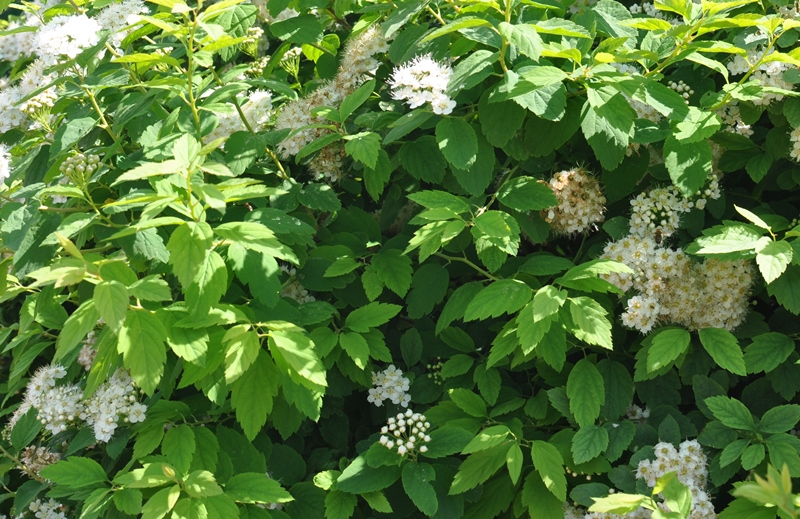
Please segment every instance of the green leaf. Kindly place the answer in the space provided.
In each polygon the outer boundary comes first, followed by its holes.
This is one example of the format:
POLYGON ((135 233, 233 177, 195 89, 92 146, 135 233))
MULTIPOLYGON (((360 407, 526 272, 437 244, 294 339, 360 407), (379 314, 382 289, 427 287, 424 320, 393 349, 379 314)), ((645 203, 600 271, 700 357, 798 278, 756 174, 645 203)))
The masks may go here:
POLYGON ((749 373, 757 373, 762 371, 769 373, 785 361, 795 349, 795 344, 793 340, 784 334, 775 332, 769 332, 757 336, 753 338, 753 342, 745 349, 744 358, 749 373))
POLYGON ((436 479, 436 474, 432 466, 426 463, 419 463, 411 461, 404 465, 402 471, 402 484, 406 493, 411 499, 415 506, 426 515, 430 517, 434 516, 439 508, 439 504, 435 489, 434 489, 430 482, 436 479))
POLYGON ((502 279, 494 282, 481 290, 472 300, 466 308, 463 321, 482 320, 492 317, 498 317, 505 313, 511 314, 519 310, 529 302, 533 293, 528 285, 521 281, 512 279, 502 279))
POLYGON ((461 450, 461 454, 469 454, 494 447, 504 442, 510 433, 510 430, 504 425, 495 425, 487 428, 481 431, 461 450))
POLYGON ((357 332, 366 333, 371 328, 379 326, 388 322, 400 312, 402 307, 398 305, 373 302, 352 311, 347 317, 345 323, 345 327, 357 332))
POLYGON ((462 16, 457 20, 442 27, 437 28, 424 37, 419 43, 420 45, 437 38, 462 29, 477 27, 486 27, 491 26, 491 22, 480 18, 468 16, 462 16))
POLYGON ((173 267, 173 271, 183 287, 188 287, 199 271, 212 245, 213 233, 209 225, 205 223, 188 222, 177 227, 171 236, 167 244, 167 249, 170 253, 170 263, 173 267))
POLYGON ((339 343, 348 355, 360 369, 364 370, 369 362, 370 351, 369 346, 366 340, 361 334, 354 332, 344 332, 339 335, 339 343))
POLYGON ((242 503, 285 503, 293 500, 292 496, 276 481, 269 478, 266 474, 254 473, 241 473, 235 475, 228 480, 225 485, 225 494, 235 501, 242 503))
POLYGON ((627 101, 620 94, 615 96, 607 97, 601 106, 593 106, 591 102, 584 105, 582 122, 581 127, 584 135, 604 169, 613 170, 621 163, 625 156, 629 141, 634 132, 634 114, 627 101))
POLYGON ((58 485, 63 485, 72 489, 76 489, 95 486, 106 483, 108 479, 107 475, 99 463, 89 458, 83 457, 73 456, 42 468, 40 472, 41 476, 58 485))
POLYGON ((713 396, 705 399, 705 403, 716 418, 722 422, 727 427, 749 431, 755 431, 754 421, 752 415, 745 405, 738 400, 729 397, 721 396, 713 396))
POLYGON ((117 334, 123 322, 128 309, 129 301, 128 289, 123 284, 118 281, 102 281, 95 286, 94 294, 94 298, 101 317, 105 320, 108 326, 117 334))
POLYGON ((214 475, 210 472, 206 470, 197 470, 190 473, 184 481, 184 487, 187 493, 192 497, 209 497, 222 494, 223 490, 216 482, 214 475))
POLYGON ((616 493, 607 497, 599 498, 594 498, 595 502, 589 509, 589 511, 604 514, 625 514, 636 511, 641 508, 642 504, 648 501, 649 497, 644 495, 620 493, 616 493))
POLYGON ((148 395, 152 395, 163 373, 166 360, 166 347, 165 343, 167 334, 159 320, 147 310, 141 309, 132 309, 128 313, 119 333, 118 351, 123 355, 123 361, 137 385, 148 395))
POLYGON ((523 176, 514 178, 504 184, 498 193, 498 200, 502 203, 518 211, 527 211, 532 210, 536 211, 558 205, 558 201, 552 190, 547 184, 532 177, 523 176))
POLYGON ((185 424, 181 424, 171 428, 165 433, 161 449, 167 460, 181 475, 188 472, 196 447, 194 432, 191 427, 185 424))
POLYGON ((61 360, 72 352, 96 325, 100 315, 95 305, 94 299, 89 299, 81 304, 64 323, 64 325, 56 340, 56 351, 53 358, 54 362, 61 360))
POLYGON ((381 145, 381 138, 376 132, 362 132, 358 134, 346 137, 345 150, 347 154, 368 167, 374 169, 376 166, 381 145))
POLYGON ((432 440, 427 443, 428 450, 423 456, 433 459, 445 457, 462 451, 473 439, 473 433, 459 427, 451 426, 445 426, 434 429, 430 434, 432 440))
POLYGON ((347 119, 351 114, 368 100, 374 89, 376 84, 376 80, 370 80, 363 84, 354 92, 346 97, 340 104, 339 111, 343 120, 347 119))
POLYGON ((605 400, 605 392, 604 381, 596 366, 589 360, 585 358, 576 363, 569 375, 566 388, 570 410, 575 417, 576 421, 582 428, 592 425, 599 416, 601 408, 605 400))
POLYGON ((735 336, 728 331, 720 328, 706 328, 699 330, 700 340, 706 350, 720 367, 738 375, 746 376, 747 372, 743 353, 735 336))
POLYGON ((664 144, 664 156, 666 166, 673 184, 687 197, 693 196, 704 184, 708 176, 712 171, 712 153, 709 143, 704 140, 690 143, 679 141, 676 137, 668 136, 664 144))
POLYGON ((273 407, 273 400, 278 394, 278 387, 279 373, 272 360, 267 353, 259 348, 256 359, 233 384, 231 392, 231 405, 235 410, 237 419, 246 437, 252 442, 265 424, 268 416, 273 407))
POLYGON ((173 485, 173 486, 161 489, 151 496, 142 508, 142 519, 161 519, 174 507, 180 495, 181 490, 179 485, 173 485))
POLYGON ((405 143, 398 152, 398 157, 401 163, 406 170, 413 177, 431 183, 440 183, 444 177, 447 163, 439 148, 437 143, 433 136, 427 135, 405 143))
POLYGON ((564 467, 564 462, 562 457, 558 450, 553 445, 541 440, 533 441, 531 454, 534 466, 541 477, 545 485, 550 492, 561 501, 566 501, 567 484, 564 467))
POLYGON ((539 321, 557 313, 567 300, 568 292, 558 289, 552 285, 546 285, 537 291, 533 299, 532 305, 533 321, 539 321))
POLYGON ((316 386, 323 387, 327 386, 326 371, 315 352, 313 342, 306 336, 299 332, 281 331, 273 331, 270 335, 269 345, 271 350, 276 351, 285 359, 287 363, 296 373, 316 386))
POLYGON ((189 286, 185 288, 186 302, 190 315, 198 317, 207 315, 212 306, 216 305, 227 289, 227 270, 224 260, 216 251, 211 251, 202 262, 199 270, 189 286))
POLYGON ((330 212, 339 211, 342 207, 341 203, 335 191, 329 186, 325 184, 317 184, 313 183, 307 185, 298 193, 297 198, 300 203, 304 206, 314 210, 330 212))
POLYGON ((113 493, 113 501, 117 509, 129 515, 136 515, 142 512, 142 493, 139 489, 124 488, 113 493))
POLYGON ((767 292, 772 296, 785 308, 792 313, 796 315, 800 314, 800 267, 791 264, 780 277, 767 286, 767 292))
POLYGON ((501 22, 499 26, 500 33, 508 39, 510 43, 516 45, 521 53, 529 57, 535 61, 538 61, 544 45, 542 40, 536 31, 535 26, 524 24, 513 25, 501 22))
POLYGON ((325 519, 349 519, 353 514, 358 503, 358 496, 340 491, 337 489, 333 489, 325 495, 325 519))
POLYGON ((512 484, 516 485, 519 480, 521 473, 524 460, 522 451, 518 443, 515 442, 510 445, 506 455, 506 464, 512 484))
POLYGON ((225 369, 224 373, 226 382, 231 383, 238 379, 249 367, 256 359, 261 349, 261 344, 258 335, 255 331, 249 329, 248 325, 237 325, 230 328, 223 337, 222 341, 225 345, 225 359, 224 363, 225 369))
MULTIPOLYGON (((720 454, 720 466, 725 467, 738 460, 751 442, 747 439, 739 439, 727 445, 720 454)), ((738 468, 738 464, 734 467, 738 468)))
POLYGON ((403 360, 409 368, 415 365, 420 360, 423 350, 423 345, 421 336, 416 328, 411 328, 402 335, 400 342, 400 349, 403 360))
POLYGON ((597 457, 608 447, 609 441, 608 432, 601 426, 595 425, 591 425, 586 427, 581 427, 573 438, 571 448, 574 462, 577 464, 585 463, 597 457))
POLYGON ((455 67, 451 76, 447 89, 448 92, 455 93, 463 89, 469 89, 477 85, 493 73, 492 65, 499 60, 499 52, 492 52, 488 50, 482 49, 471 53, 459 61, 455 67))
POLYGON ((436 126, 436 138, 438 145, 448 162, 458 169, 469 169, 476 160, 478 151, 478 143, 477 138, 473 129, 468 123, 461 119, 453 118, 443 118, 436 126))
POLYGON ((397 466, 385 466, 373 468, 368 465, 363 454, 353 460, 337 479, 336 484, 339 490, 350 493, 358 494, 382 490, 389 487, 400 478, 400 468, 397 466))
POLYGON ((479 111, 479 121, 481 125, 481 131, 491 145, 498 147, 505 146, 512 137, 519 131, 523 124, 528 111, 512 101, 503 101, 490 104, 488 91, 480 98, 479 111))
POLYGON ((613 349, 611 333, 611 325, 606 316, 607 312, 601 305, 591 298, 582 296, 569 299, 570 303, 569 307, 570 315, 576 327, 568 329, 575 337, 588 343, 603 347, 609 350, 613 349))
POLYGON ((664 329, 658 331, 653 335, 652 342, 647 355, 647 372, 653 372, 671 364, 688 350, 691 339, 690 333, 682 329, 664 329))
POLYGON ((463 493, 486 481, 502 467, 506 464, 508 447, 505 443, 492 448, 480 451, 472 454, 461 464, 449 490, 449 495, 455 495, 463 493))
POLYGON ((151 275, 137 281, 128 288, 130 295, 138 299, 146 301, 167 301, 172 299, 171 291, 167 282, 154 275, 151 275))
POLYGON ((31 443, 39 434, 42 428, 42 424, 38 418, 38 412, 35 408, 31 408, 18 419, 11 431, 10 440, 13 447, 20 451, 31 443))
POLYGON ((792 404, 773 407, 764 413, 758 425, 758 431, 767 434, 772 434, 783 433, 793 429, 800 419, 800 405, 792 404))
POLYGON ((564 513, 563 502, 554 496, 546 487, 539 476, 537 472, 532 471, 526 476, 521 495, 521 500, 522 504, 527 510, 531 517, 535 517, 538 519, 564 519, 564 513))
POLYGON ((274 22, 269 25, 270 32, 277 38, 297 44, 310 44, 315 43, 322 39, 323 29, 320 20, 317 16, 309 14, 304 14, 288 19, 274 22))
POLYGON ((765 281, 769 284, 773 282, 781 276, 792 260, 793 256, 793 251, 792 246, 787 242, 782 240, 780 241, 768 241, 762 246, 756 248, 756 262, 765 281))
POLYGON ((405 296, 409 289, 412 281, 412 274, 411 259, 407 256, 403 255, 401 250, 393 249, 383 249, 377 254, 373 256, 371 264, 375 270, 379 280, 384 283, 386 287, 401 297, 405 296))
POLYGON ((694 254, 703 255, 726 254, 731 252, 748 251, 754 250, 758 245, 761 238, 761 233, 749 226, 738 224, 722 226, 705 231, 708 235, 699 237, 687 248, 687 252, 694 254))
POLYGON ((470 211, 470 206, 468 202, 462 198, 444 191, 419 191, 406 196, 411 200, 424 207, 431 209, 449 209, 458 214, 464 213, 470 211))
POLYGON ((475 417, 482 418, 488 416, 486 406, 486 404, 481 397, 469 390, 462 388, 456 388, 449 391, 449 395, 452 401, 461 409, 468 414, 475 417))

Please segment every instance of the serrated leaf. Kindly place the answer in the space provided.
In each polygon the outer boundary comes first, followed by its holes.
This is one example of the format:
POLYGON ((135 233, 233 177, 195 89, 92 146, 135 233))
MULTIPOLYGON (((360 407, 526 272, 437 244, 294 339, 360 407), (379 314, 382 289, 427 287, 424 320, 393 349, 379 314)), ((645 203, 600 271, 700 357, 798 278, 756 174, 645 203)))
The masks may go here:
POLYGON ((588 297, 577 297, 569 299, 570 303, 569 308, 572 320, 576 327, 568 330, 576 337, 588 343, 596 345, 611 350, 613 347, 611 333, 611 325, 606 316, 607 312, 601 305, 594 300, 588 297))
POLYGON ((426 515, 430 517, 434 516, 439 508, 439 504, 435 489, 430 482, 436 479, 436 474, 432 466, 426 463, 419 463, 411 461, 403 466, 401 477, 403 488, 416 507, 426 515))
POLYGON ((720 367, 738 375, 745 376, 747 373, 743 353, 735 336, 727 330, 719 328, 706 328, 699 331, 700 340, 706 350, 720 367))
POLYGON ((473 129, 469 124, 462 119, 452 118, 444 118, 436 125, 436 140, 441 150, 448 162, 458 169, 469 169, 476 160, 478 151, 478 143, 477 138, 473 129))
POLYGON ((561 501, 566 501, 567 484, 564 467, 564 462, 562 457, 557 448, 546 442, 541 440, 533 441, 531 455, 534 466, 541 477, 546 487, 561 501))
POLYGON ((769 241, 762 247, 756 248, 756 262, 765 281, 770 284, 781 276, 791 262, 793 257, 793 251, 792 246, 787 242, 782 240, 780 241, 769 241))
POLYGON ((603 427, 596 425, 591 425, 586 427, 581 427, 573 438, 571 448, 574 462, 578 464, 585 463, 597 457, 608 447, 609 441, 608 433, 603 427))
POLYGON ((659 331, 653 336, 647 357, 647 368, 648 372, 653 372, 669 365, 688 350, 691 339, 690 333, 682 329, 665 329, 659 331))
POLYGON ((752 415, 745 405, 738 400, 729 397, 721 396, 713 396, 705 399, 705 403, 716 418, 729 428, 738 429, 749 431, 754 431, 755 427, 752 415))
POLYGON ((413 270, 411 266, 411 260, 408 256, 404 256, 400 250, 394 249, 386 249, 373 256, 371 264, 379 280, 389 289, 401 297, 405 296, 411 286, 413 270))
POLYGON ((749 373, 757 373, 762 371, 769 373, 785 361, 795 349, 795 342, 790 338, 782 333, 774 332, 769 332, 757 336, 753 338, 753 342, 745 349, 744 358, 749 373))
POLYGON ((132 309, 128 313, 119 333, 118 351, 122 354, 124 364, 137 384, 145 393, 152 395, 163 373, 166 356, 166 331, 159 320, 147 310, 141 309, 132 309))
POLYGON ((604 381, 596 366, 590 360, 583 358, 575 365, 569 375, 566 388, 570 409, 580 427, 586 427, 594 423, 599 416, 601 408, 605 400, 605 392, 604 381))
POLYGON ((504 279, 493 282, 478 293, 467 306, 464 315, 464 321, 483 320, 492 317, 498 317, 505 313, 511 314, 517 311, 530 301, 533 292, 528 285, 521 281, 512 279, 504 279))
POLYGON ((354 310, 347 316, 345 323, 345 327, 357 332, 366 333, 370 329, 386 323, 400 312, 402 307, 398 305, 373 302, 354 310))

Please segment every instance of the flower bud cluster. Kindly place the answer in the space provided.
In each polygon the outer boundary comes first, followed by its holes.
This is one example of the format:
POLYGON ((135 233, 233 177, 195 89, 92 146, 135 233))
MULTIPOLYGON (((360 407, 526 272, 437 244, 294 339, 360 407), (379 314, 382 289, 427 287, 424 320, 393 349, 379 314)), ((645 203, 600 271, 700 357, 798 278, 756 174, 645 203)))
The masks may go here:
POLYGON ((443 385, 444 380, 441 374, 441 371, 444 365, 442 361, 441 357, 437 357, 436 362, 428 363, 425 367, 430 371, 426 374, 428 378, 433 379, 433 382, 437 385, 443 385))
POLYGON ((102 385, 98 389, 86 403, 80 416, 88 425, 93 427, 95 438, 101 442, 108 442, 114 434, 120 419, 127 423, 135 423, 144 421, 147 407, 137 401, 136 390, 133 385, 133 381, 127 371, 121 370, 116 371, 110 379, 102 385))
MULTIPOLYGON (((51 498, 46 501, 39 499, 37 499, 30 503, 28 510, 36 519, 67 519, 66 513, 67 507, 51 498)), ((31 517, 26 514, 21 515, 17 519, 31 517)))
POLYGON ((82 343, 81 351, 80 349, 77 360, 77 361, 86 371, 90 371, 97 353, 96 347, 95 347, 97 340, 97 333, 93 330, 87 334, 87 336, 82 343))
POLYGON ((695 93, 682 79, 677 82, 671 81, 673 82, 668 83, 669 88, 673 90, 679 94, 688 102, 689 97, 695 93))
POLYGON ((337 74, 330 82, 324 84, 305 97, 285 104, 278 115, 275 128, 296 130, 279 143, 278 147, 283 157, 295 156, 304 146, 328 133, 325 128, 304 128, 311 125, 324 124, 326 119, 312 115, 313 109, 322 106, 336 107, 363 82, 366 74, 375 70, 381 64, 373 56, 377 54, 387 52, 389 47, 380 27, 372 26, 350 40, 343 53, 341 65, 337 74))
POLYGON ((57 462, 61 459, 61 455, 42 446, 38 447, 32 445, 25 448, 19 455, 19 460, 28 472, 33 474, 38 475, 41 469, 57 462))
POLYGON ((650 409, 646 406, 642 408, 635 404, 631 404, 626 411, 626 415, 628 419, 633 420, 646 420, 650 415, 650 409))
POLYGON ((449 97, 446 92, 453 70, 449 65, 442 64, 432 59, 431 54, 416 57, 416 58, 409 62, 395 68, 387 84, 392 88, 392 98, 399 100, 404 100, 412 110, 429 102, 435 114, 445 115, 451 114, 457 103, 449 97))
POLYGON ((100 165, 100 159, 99 155, 78 153, 69 157, 60 165, 59 170, 68 177, 71 177, 77 173, 80 178, 87 179, 99 169, 100 165))
POLYGON ((571 234, 587 232, 594 224, 604 221, 604 215, 606 199, 602 193, 600 183, 583 168, 576 168, 555 173, 549 184, 558 201, 558 205, 541 211, 545 221, 550 224, 554 232, 562 234, 571 234))
MULTIPOLYGON (((792 145, 792 149, 790 151, 790 157, 796 161, 800 161, 800 127, 793 129, 790 133, 790 141, 792 145)), ((0 164, 0 177, 2 177, 2 167, 0 164)))
POLYGON ((408 393, 410 387, 410 383, 409 379, 403 376, 403 372, 395 367, 394 365, 390 365, 386 370, 379 372, 372 372, 372 382, 374 387, 369 390, 368 402, 373 403, 378 407, 382 406, 384 400, 389 400, 394 404, 407 408, 412 398, 408 393))
POLYGON ((655 445, 656 460, 640 460, 635 477, 644 480, 650 488, 655 486, 657 479, 671 472, 676 472, 678 480, 690 488, 692 495, 692 507, 689 519, 709 519, 717 517, 715 511, 706 490, 706 485, 708 477, 707 458, 697 440, 688 440, 681 443, 677 449, 670 443, 662 442, 655 445))
POLYGON ((640 4, 635 4, 629 7, 630 13, 635 15, 638 14, 644 14, 649 17, 658 18, 663 18, 663 13, 657 10, 651 2, 644 2, 640 4))
POLYGON ((431 426, 425 416, 409 409, 388 419, 386 426, 382 427, 381 432, 380 443, 391 450, 396 450, 399 455, 412 454, 416 452, 425 453, 428 449, 425 444, 431 441, 428 431, 431 426))
POLYGON ((23 102, 23 99, 45 86, 53 82, 54 77, 43 72, 49 66, 43 59, 37 59, 27 67, 17 84, 0 89, 0 111, 3 115, 0 119, 0 134, 15 128, 25 128, 29 123, 28 114, 34 115, 44 111, 48 111, 54 100, 54 90, 53 86, 23 102))

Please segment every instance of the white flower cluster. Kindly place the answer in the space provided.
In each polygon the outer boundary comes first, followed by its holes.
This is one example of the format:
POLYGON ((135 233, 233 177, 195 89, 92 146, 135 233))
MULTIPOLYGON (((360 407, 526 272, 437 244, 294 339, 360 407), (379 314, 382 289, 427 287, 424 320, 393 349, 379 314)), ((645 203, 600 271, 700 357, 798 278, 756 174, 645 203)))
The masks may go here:
MULTIPOLYGON (((313 302, 316 300, 296 279, 292 279, 289 283, 284 286, 279 296, 295 300, 299 304, 313 302)), ((281 265, 280 269, 292 278, 296 277, 296 268, 281 265)))
POLYGON ((707 186, 698 191, 691 199, 684 197, 677 188, 673 186, 654 188, 646 192, 641 193, 631 202, 632 214, 630 220, 630 231, 632 235, 639 237, 653 237, 658 230, 663 237, 668 237, 678 229, 681 216, 693 208, 704 209, 708 199, 718 199, 721 195, 718 174, 712 173, 709 178, 707 186))
MULTIPOLYGON (((29 56, 32 52, 36 35, 36 31, 23 31, 0 37, 0 60, 15 61, 24 56, 29 56)), ((9 31, 25 27, 38 27, 42 24, 35 16, 28 14, 22 23, 16 21, 9 23, 5 31, 9 31)))
POLYGON ((278 15, 274 17, 269 14, 268 5, 268 0, 255 0, 251 3, 259 9, 259 17, 264 21, 271 23, 282 21, 299 16, 300 13, 294 9, 288 8, 281 11, 278 15))
POLYGON ((142 0, 121 0, 123 1, 113 3, 101 10, 96 16, 96 20, 100 26, 111 31, 109 42, 115 49, 119 50, 123 41, 133 29, 126 29, 141 20, 141 15, 149 12, 145 4, 142 0))
POLYGON ((403 413, 396 414, 396 417, 390 417, 387 422, 387 426, 382 427, 381 432, 380 443, 390 449, 396 449, 397 453, 402 456, 416 451, 422 453, 427 452, 428 449, 425 443, 430 442, 432 438, 427 434, 431 426, 424 415, 418 413, 414 413, 410 408, 403 413))
MULTIPOLYGON (((797 161, 800 161, 800 127, 793 129, 790 133, 790 141, 792 144, 792 148, 790 151, 790 157, 797 161)), ((2 178, 2 160, 0 157, 0 178, 2 178)))
POLYGON ((754 133, 750 125, 744 124, 741 118, 740 109, 738 105, 738 101, 733 101, 716 112, 725 126, 724 129, 729 132, 736 133, 749 137, 754 133))
POLYGON ((633 420, 646 420, 650 415, 650 411, 648 405, 642 408, 635 404, 631 404, 626 411, 626 415, 628 419, 633 420))
POLYGON ((678 480, 690 488, 692 495, 692 507, 689 519, 711 519, 717 517, 714 508, 705 489, 708 476, 707 459, 699 443, 695 440, 688 440, 681 443, 678 450, 672 444, 664 442, 659 443, 655 446, 656 460, 643 460, 639 462, 636 477, 645 480, 648 486, 654 487, 658 478, 662 477, 669 472, 676 472, 678 480))
POLYGON ((9 152, 9 148, 5 144, 0 144, 0 183, 4 182, 4 181, 10 177, 11 169, 11 156, 9 152))
POLYGON ((369 389, 368 402, 373 403, 378 407, 382 406, 384 400, 389 400, 394 404, 406 408, 412 399, 408 393, 410 386, 409 379, 403 376, 403 372, 395 367, 394 365, 390 365, 386 370, 379 372, 372 372, 372 382, 375 387, 369 389))
POLYGON ((638 293, 628 299, 626 311, 622 315, 623 324, 647 334, 657 323, 673 323, 692 329, 715 327, 732 330, 742 322, 747 312, 747 298, 753 281, 752 266, 746 260, 724 261, 709 259, 703 262, 692 262, 680 248, 674 250, 657 244, 653 238, 632 235, 608 244, 601 257, 624 263, 633 270, 633 274, 619 273, 608 274, 603 277, 626 292, 633 289, 638 293))
MULTIPOLYGON (((774 61, 760 64, 749 78, 758 82, 763 86, 789 90, 793 90, 793 85, 783 79, 783 73, 789 69, 789 65, 779 61, 774 61)), ((745 74, 750 70, 751 66, 760 60, 764 54, 764 50, 760 48, 749 50, 746 58, 738 55, 735 56, 727 65, 728 70, 734 75, 745 74)), ((754 105, 768 105, 773 101, 780 101, 785 97, 781 94, 765 93, 759 98, 752 101, 754 105)))
POLYGON ((308 164, 309 170, 313 173, 316 180, 323 180, 329 183, 338 183, 343 177, 342 166, 345 153, 344 147, 339 143, 334 143, 322 149, 308 164))
MULTIPOLYGON (((253 131, 257 132, 263 130, 269 122, 273 114, 272 95, 269 91, 257 90, 249 94, 245 101, 239 100, 239 105, 242 113, 253 131)), ((240 131, 248 131, 247 126, 237 110, 230 113, 221 113, 217 114, 218 120, 218 126, 208 135, 207 140, 212 141, 221 138, 227 138, 235 132, 240 131)))
POLYGON ((406 101, 409 107, 413 109, 428 103, 431 105, 434 113, 444 115, 451 114, 457 103, 449 97, 446 92, 453 70, 449 65, 442 64, 432 59, 431 54, 426 55, 419 56, 407 63, 396 67, 387 83, 392 88, 392 95, 394 99, 406 101))
POLYGON ((37 32, 34 51, 44 62, 48 66, 55 66, 62 58, 73 59, 84 50, 95 45, 99 42, 99 33, 103 28, 97 21, 83 14, 68 16, 57 16, 52 19, 37 32))
POLYGON ((90 371, 97 353, 96 347, 95 347, 97 340, 97 333, 93 330, 87 334, 87 336, 82 343, 81 351, 80 349, 77 360, 77 361, 86 371, 90 371))
POLYGON ((604 221, 604 215, 606 199, 602 193, 600 183, 583 168, 576 168, 555 173, 549 184, 558 201, 558 205, 548 209, 542 210, 542 215, 546 222, 550 224, 554 232, 562 234, 571 234, 587 232, 594 224, 604 221))
POLYGON ((650 105, 641 102, 634 99, 629 99, 629 103, 636 113, 638 119, 643 119, 651 121, 658 124, 663 118, 662 114, 650 105))
POLYGON ((0 111, 3 115, 0 119, 0 133, 4 133, 12 129, 26 126, 29 122, 28 116, 44 108, 51 108, 55 99, 55 91, 52 87, 32 97, 23 104, 22 100, 40 88, 49 84, 54 80, 53 76, 45 74, 44 70, 48 65, 40 59, 33 62, 25 71, 18 84, 4 88, 0 92, 0 111))
POLYGON ((101 442, 108 442, 114 434, 120 419, 130 423, 142 422, 145 418, 147 407, 137 401, 136 390, 133 385, 133 381, 127 372, 121 369, 116 371, 108 381, 101 385, 85 404, 79 417, 88 425, 93 427, 95 438, 101 442))
POLYGON ((81 420, 88 426, 93 426, 97 441, 108 442, 116 429, 120 417, 131 424, 145 420, 146 406, 137 402, 136 393, 132 380, 126 371, 120 369, 85 402, 82 397, 84 393, 79 386, 72 384, 57 386, 56 382, 66 376, 66 369, 59 365, 50 365, 38 369, 27 385, 23 401, 9 421, 8 430, 12 429, 16 423, 29 409, 34 408, 38 411, 38 419, 53 435, 66 430, 68 426, 81 420))
MULTIPOLYGON (((37 499, 30 503, 28 508, 35 518, 40 519, 67 519, 65 512, 67 507, 51 498, 47 501, 37 499)), ((24 514, 18 517, 25 517, 24 514)))
POLYGON ((28 472, 34 474, 38 475, 41 469, 49 465, 57 462, 61 459, 61 455, 42 446, 38 447, 32 445, 27 447, 20 453, 19 460, 28 472))
POLYGON ((644 2, 640 4, 635 4, 629 7, 630 14, 644 14, 650 17, 657 18, 663 18, 663 13, 659 11, 654 7, 653 3, 648 2, 644 2))
POLYGON ((292 133, 279 143, 278 147, 283 157, 294 156, 307 144, 325 135, 328 131, 323 128, 303 128, 311 125, 322 124, 326 121, 322 118, 313 116, 311 112, 315 108, 322 106, 338 106, 344 98, 355 90, 363 81, 365 75, 375 70, 380 64, 373 56, 388 51, 389 46, 379 27, 373 26, 352 39, 345 48, 341 65, 334 79, 318 88, 306 97, 288 103, 282 107, 276 121, 275 129, 292 129, 292 133))

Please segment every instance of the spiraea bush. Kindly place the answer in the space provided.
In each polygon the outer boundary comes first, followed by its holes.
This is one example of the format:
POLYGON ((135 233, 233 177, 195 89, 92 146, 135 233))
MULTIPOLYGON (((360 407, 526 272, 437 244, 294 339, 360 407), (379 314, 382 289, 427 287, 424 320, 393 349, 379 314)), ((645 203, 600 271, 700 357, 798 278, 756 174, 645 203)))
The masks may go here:
POLYGON ((794 342, 800 337, 800 90, 800 10, 784 0, 669 0, 638 4, 605 0, 269 0, 89 0, 0 2, 0 288, 0 483, 0 514, 24 518, 262 519, 433 518, 681 518, 762 519, 798 516, 791 479, 800 477, 800 359, 794 342))

